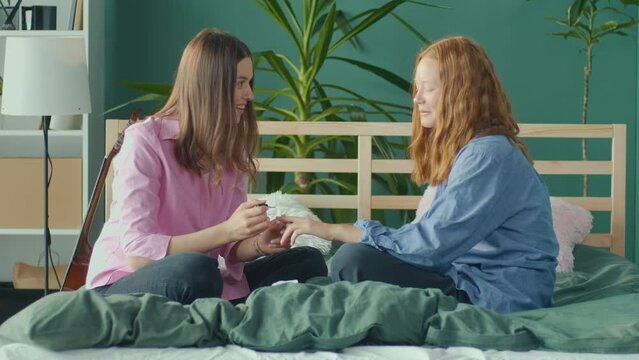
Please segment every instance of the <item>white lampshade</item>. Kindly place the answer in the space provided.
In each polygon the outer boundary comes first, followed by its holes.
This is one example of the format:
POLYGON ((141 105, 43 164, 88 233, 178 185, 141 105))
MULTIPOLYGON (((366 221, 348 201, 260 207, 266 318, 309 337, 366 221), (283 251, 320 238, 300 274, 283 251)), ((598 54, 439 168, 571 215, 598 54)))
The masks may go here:
POLYGON ((1 112, 7 115, 40 116, 81 114, 90 112, 91 108, 87 69, 85 57, 84 39, 80 37, 47 37, 10 37, 6 38, 3 94, 1 112))

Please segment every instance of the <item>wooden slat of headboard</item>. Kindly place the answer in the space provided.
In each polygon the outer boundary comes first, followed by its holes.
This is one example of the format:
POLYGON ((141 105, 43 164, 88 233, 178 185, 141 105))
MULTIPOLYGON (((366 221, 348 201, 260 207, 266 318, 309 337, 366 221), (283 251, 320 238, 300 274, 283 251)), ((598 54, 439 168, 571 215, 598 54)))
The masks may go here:
POLYGON ((583 242, 583 243, 591 246, 600 247, 604 247, 613 249, 613 243, 611 234, 594 233, 587 235, 583 242))
POLYGON ((258 121, 259 133, 262 135, 330 135, 347 136, 352 135, 357 136, 361 135, 372 136, 411 136, 411 123, 369 122, 364 123, 358 122, 291 122, 269 121, 258 121))
MULTIPOLYGON (((413 170, 411 160, 372 160, 371 136, 411 136, 411 123, 362 123, 294 122, 262 121, 258 123, 261 135, 321 135, 358 136, 359 159, 260 159, 259 171, 358 172, 358 195, 297 195, 301 202, 312 208, 358 209, 358 218, 369 218, 371 209, 415 209, 421 196, 407 195, 371 195, 371 173, 409 173, 413 170)), ((610 247, 613 252, 623 256, 625 252, 625 227, 626 125, 537 124, 520 124, 522 137, 543 138, 612 138, 612 159, 608 161, 571 161, 557 160, 537 161, 534 166, 542 174, 576 175, 583 174, 611 175, 611 197, 564 197, 563 199, 593 211, 611 211, 611 227, 610 234, 590 234, 584 242, 593 246, 610 247)), ((117 137, 118 132, 126 126, 127 120, 107 121, 107 147, 111 146, 117 137)), ((110 176, 107 181, 106 203, 111 204, 110 176)), ((250 194, 251 199, 263 196, 259 194, 250 194)))
MULTIPOLYGON (((291 122, 269 121, 258 121, 260 135, 267 135, 343 135, 396 136, 411 136, 412 123, 364 122, 291 122)), ((613 134, 612 125, 551 124, 520 124, 520 136, 525 137, 558 138, 612 138, 613 134)))
POLYGON ((258 171, 263 172, 323 172, 346 173, 357 173, 358 163, 356 159, 293 159, 281 158, 277 159, 267 158, 260 158, 258 161, 258 171))
POLYGON ((612 125, 593 125, 571 124, 519 124, 521 129, 519 136, 523 137, 540 138, 612 138, 613 134, 612 125))
POLYGON ((372 137, 368 135, 360 135, 358 138, 358 171, 357 182, 358 186, 357 217, 360 219, 371 219, 371 206, 372 184, 372 137))
POLYGON ((611 181, 611 196, 612 200, 611 223, 612 249, 613 252, 622 256, 625 256, 625 221, 626 211, 625 207, 626 195, 626 153, 627 149, 626 138, 626 124, 622 125, 613 125, 612 157, 613 165, 613 173, 611 181))
MULTIPOLYGON (((293 171, 308 172, 320 172, 353 173, 357 172, 357 159, 293 159, 283 158, 279 159, 267 158, 261 158, 259 161, 259 167, 261 171, 276 172, 289 172, 293 171)), ((535 169, 541 174, 554 175, 558 174, 565 175, 581 175, 585 174, 594 175, 608 175, 612 174, 612 161, 535 161, 535 169)), ((372 173, 411 173, 413 168, 413 164, 412 160, 405 159, 383 160, 372 160, 372 173)))
MULTIPOLYGON (((326 194, 317 195, 295 194, 297 200, 298 200, 309 208, 320 209, 357 209, 358 203, 358 195, 332 195, 326 194)), ((248 194, 248 199, 258 199, 266 196, 267 194, 254 193, 252 194, 248 194)))

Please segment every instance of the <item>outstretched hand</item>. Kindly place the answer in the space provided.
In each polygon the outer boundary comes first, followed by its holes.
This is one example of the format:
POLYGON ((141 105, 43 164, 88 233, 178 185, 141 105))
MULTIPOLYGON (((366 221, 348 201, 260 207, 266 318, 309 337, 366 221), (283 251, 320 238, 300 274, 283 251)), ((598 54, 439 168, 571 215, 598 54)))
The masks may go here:
POLYGON ((257 241, 258 251, 263 253, 269 255, 277 253, 282 252, 290 248, 290 244, 281 244, 280 240, 281 234, 285 226, 285 223, 278 219, 277 219, 270 222, 269 227, 263 232, 259 235, 255 241, 257 241))
POLYGON ((277 219, 285 223, 285 227, 280 240, 280 244, 284 246, 290 246, 295 244, 297 237, 304 234, 313 235, 326 240, 333 241, 337 241, 355 243, 360 241, 363 235, 363 231, 351 224, 328 224, 305 217, 294 217, 284 216, 277 219))
POLYGON ((283 246, 293 246, 298 236, 305 234, 313 235, 324 239, 329 240, 329 230, 331 225, 305 217, 299 217, 283 216, 278 219, 286 224, 281 236, 280 243, 283 246))

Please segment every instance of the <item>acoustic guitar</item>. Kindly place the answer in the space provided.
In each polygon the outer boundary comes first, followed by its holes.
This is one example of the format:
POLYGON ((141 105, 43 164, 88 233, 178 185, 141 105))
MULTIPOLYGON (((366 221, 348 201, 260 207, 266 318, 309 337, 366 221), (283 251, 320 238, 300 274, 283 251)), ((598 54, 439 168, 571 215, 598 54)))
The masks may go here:
MULTIPOLYGON (((123 130, 119 135, 113 147, 103 160, 100 169, 99 174, 92 192, 91 198, 73 254, 71 261, 68 267, 62 284, 61 291, 77 290, 85 284, 90 259, 92 251, 92 245, 89 240, 89 235, 93 222, 94 217, 104 188, 107 175, 113 158, 119 153, 124 137, 125 131, 123 130)), ((127 127, 139 120, 141 112, 137 111, 132 114, 127 127)))

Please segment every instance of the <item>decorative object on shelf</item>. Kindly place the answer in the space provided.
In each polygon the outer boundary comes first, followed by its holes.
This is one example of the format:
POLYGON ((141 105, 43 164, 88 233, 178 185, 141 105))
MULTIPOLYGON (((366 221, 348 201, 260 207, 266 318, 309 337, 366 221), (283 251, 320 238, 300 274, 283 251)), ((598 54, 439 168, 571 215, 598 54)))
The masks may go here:
POLYGON ((73 26, 72 30, 82 30, 83 28, 83 0, 76 0, 73 2, 76 6, 73 6, 74 10, 73 26))
POLYGON ((70 30, 74 30, 74 26, 76 11, 77 4, 78 0, 71 0, 69 9, 68 18, 67 29, 70 30))
MULTIPOLYGON (((43 266, 41 266, 42 257, 41 255, 36 266, 30 265, 23 262, 16 262, 13 267, 12 272, 12 281, 14 289, 41 289, 45 271, 43 266)), ((48 274, 49 280, 48 290, 59 290, 60 288, 56 282, 56 274, 64 274, 68 266, 68 265, 60 263, 59 255, 56 251, 52 252, 56 255, 57 261, 57 265, 50 265, 48 274)))
POLYGON ((17 12, 20 7, 22 0, 18 0, 14 6, 11 5, 11 0, 7 0, 7 4, 5 5, 4 1, 0 0, 0 7, 2 8, 2 12, 0 12, 0 18, 1 30, 14 30, 18 28, 14 25, 14 20, 16 16, 17 12))
POLYGON ((83 114, 91 111, 84 41, 83 37, 54 36, 50 37, 7 37, 4 70, 4 99, 1 109, 2 114, 24 116, 42 116, 44 145, 44 251, 45 255, 44 274, 44 294, 48 293, 50 249, 51 239, 48 223, 48 186, 51 180, 51 174, 49 173, 48 132, 51 115, 83 114))
POLYGON ((22 23, 21 30, 56 30, 57 20, 57 6, 45 6, 35 5, 33 6, 22 6, 22 23))

